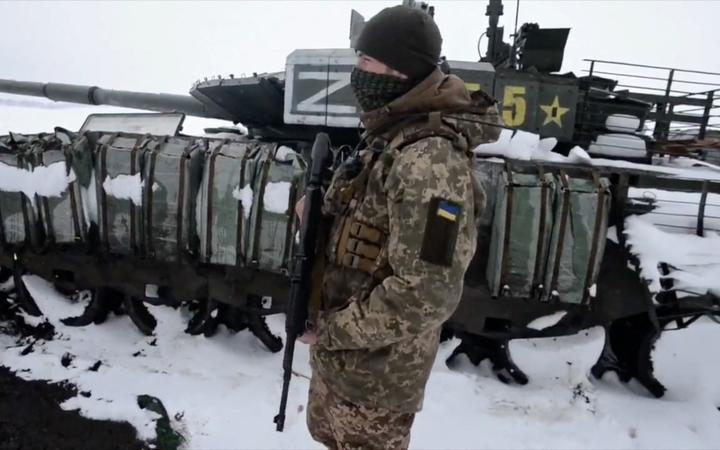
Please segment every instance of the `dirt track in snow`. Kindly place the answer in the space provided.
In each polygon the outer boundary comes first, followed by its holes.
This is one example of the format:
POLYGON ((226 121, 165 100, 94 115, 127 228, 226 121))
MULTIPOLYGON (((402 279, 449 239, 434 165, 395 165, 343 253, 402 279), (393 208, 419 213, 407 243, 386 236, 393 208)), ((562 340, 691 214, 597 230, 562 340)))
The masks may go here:
POLYGON ((135 429, 127 423, 91 420, 81 417, 78 412, 61 410, 59 404, 65 400, 76 395, 75 389, 72 385, 23 380, 5 367, 0 367, 0 450, 77 450, 81 449, 108 450, 138 450, 148 448, 145 444, 135 439, 135 429))
MULTIPOLYGON (((104 450, 138 450, 148 448, 146 444, 136 439, 136 431, 130 424, 107 421, 101 421, 84 418, 76 411, 64 411, 59 405, 64 401, 79 394, 74 386, 67 383, 52 383, 36 380, 27 381, 2 365, 0 358, 0 450, 79 450, 83 449, 104 450)), ((17 345, 24 347, 24 351, 31 352, 35 342, 53 338, 53 327, 29 327, 9 308, 4 298, 0 298, 0 332, 15 336, 17 345)), ((90 396, 92 392, 80 392, 79 395, 90 396)))

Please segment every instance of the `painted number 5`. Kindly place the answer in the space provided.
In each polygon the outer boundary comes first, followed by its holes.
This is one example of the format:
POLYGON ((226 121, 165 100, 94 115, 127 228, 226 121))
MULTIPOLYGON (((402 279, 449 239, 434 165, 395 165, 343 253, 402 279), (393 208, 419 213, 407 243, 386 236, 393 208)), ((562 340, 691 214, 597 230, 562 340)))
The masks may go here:
POLYGON ((502 117, 505 125, 513 127, 523 125, 526 117, 526 101, 524 97, 527 89, 523 86, 513 86, 509 85, 504 88, 503 104, 502 117))

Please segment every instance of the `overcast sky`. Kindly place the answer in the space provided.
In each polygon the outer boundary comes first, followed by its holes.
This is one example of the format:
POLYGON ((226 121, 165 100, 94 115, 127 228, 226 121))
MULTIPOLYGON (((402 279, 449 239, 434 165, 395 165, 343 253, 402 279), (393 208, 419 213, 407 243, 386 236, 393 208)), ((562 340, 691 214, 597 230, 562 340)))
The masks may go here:
MULTIPOLYGON (((121 2, 0 2, 0 78, 90 84, 111 88, 174 93, 187 93, 192 83, 201 77, 284 70, 285 57, 296 48, 340 48, 348 46, 350 12, 353 7, 368 18, 383 8, 401 3, 397 1, 353 1, 121 2)), ((543 27, 571 27, 563 69, 578 74, 587 67, 582 58, 606 59, 720 72, 717 32, 720 1, 695 1, 521 0, 519 22, 537 22, 543 27)), ((444 38, 443 53, 450 59, 477 61, 477 39, 487 26, 486 1, 435 1, 436 19, 444 38)), ((514 25, 516 1, 505 1, 505 14, 501 20, 509 35, 514 25)))

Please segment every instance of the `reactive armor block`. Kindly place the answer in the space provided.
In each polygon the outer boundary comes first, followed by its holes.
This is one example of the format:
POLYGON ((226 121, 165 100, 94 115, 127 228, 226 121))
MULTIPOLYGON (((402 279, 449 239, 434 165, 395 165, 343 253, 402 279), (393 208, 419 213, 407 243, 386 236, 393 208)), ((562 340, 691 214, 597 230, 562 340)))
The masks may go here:
POLYGON ((539 294, 544 277, 545 263, 552 227, 552 203, 555 186, 554 177, 550 174, 524 174, 511 171, 504 171, 497 191, 494 209, 494 215, 487 268, 487 277, 491 294, 497 296, 529 297, 539 294))
MULTIPOLYGON (((79 165, 80 161, 73 163, 72 136, 58 130, 55 134, 46 135, 33 141, 30 150, 29 159, 33 168, 46 167, 44 168, 60 167, 65 175, 69 177, 67 189, 58 196, 43 196, 38 194, 35 199, 38 211, 38 219, 45 238, 45 243, 49 245, 60 244, 72 244, 82 242, 87 238, 87 224, 82 204, 80 188, 74 169, 74 165, 79 165)), ((89 164, 89 159, 84 160, 89 164)))
POLYGON ((178 261, 197 245, 195 225, 195 201, 200 185, 205 154, 206 140, 175 137, 164 137, 146 143, 144 156, 142 197, 145 256, 165 261, 178 261))
POLYGON ((556 298, 563 302, 572 303, 586 302, 591 294, 591 289, 597 279, 606 241, 611 196, 609 188, 610 184, 608 179, 595 176, 591 179, 573 178, 561 173, 559 177, 559 188, 555 195, 555 207, 551 240, 543 296, 547 299, 556 298))
MULTIPOLYGON (((4 246, 9 245, 19 246, 27 243, 31 244, 37 242, 38 238, 34 228, 35 214, 31 200, 23 192, 0 191, 0 244, 4 246)), ((11 135, 0 139, 0 163, 8 168, 13 168, 25 170, 29 167, 27 160, 27 154, 30 142, 35 137, 29 136, 11 135)))
POLYGON ((244 203, 241 194, 250 183, 246 180, 244 162, 252 153, 254 146, 246 142, 212 142, 204 166, 200 188, 196 200, 196 220, 200 246, 199 251, 200 260, 205 263, 235 266, 242 264, 245 245, 242 232, 248 223, 252 199, 251 190, 244 203))
POLYGON ((291 254, 294 214, 292 210, 306 165, 298 154, 287 147, 261 143, 226 142, 211 146, 197 199, 197 219, 200 243, 200 260, 206 263, 236 266, 248 266, 276 272, 286 269, 291 254))
POLYGON ((137 255, 141 252, 143 244, 142 209, 142 175, 146 145, 152 138, 138 135, 122 134, 102 135, 95 150, 95 173, 97 194, 99 230, 102 249, 111 253, 137 255))
POLYGON ((247 229, 248 251, 246 255, 246 263, 264 270, 278 272, 288 268, 293 240, 295 216, 293 207, 297 198, 297 193, 302 191, 302 181, 305 168, 305 164, 298 154, 287 147, 264 146, 257 154, 252 163, 254 200, 251 216, 251 225, 247 229))

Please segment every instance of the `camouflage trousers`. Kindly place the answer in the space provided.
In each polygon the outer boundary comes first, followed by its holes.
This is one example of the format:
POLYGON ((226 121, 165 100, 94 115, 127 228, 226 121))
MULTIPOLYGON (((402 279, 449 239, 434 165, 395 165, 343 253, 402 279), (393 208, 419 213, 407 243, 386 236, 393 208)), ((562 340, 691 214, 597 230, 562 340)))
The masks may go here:
POLYGON ((390 450, 407 449, 410 441, 410 432, 415 414, 411 413, 399 413, 388 410, 376 408, 371 408, 351 403, 340 398, 329 390, 327 386, 318 375, 313 374, 310 385, 307 415, 307 422, 310 433, 314 439, 332 450, 390 450))

